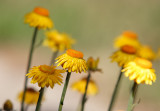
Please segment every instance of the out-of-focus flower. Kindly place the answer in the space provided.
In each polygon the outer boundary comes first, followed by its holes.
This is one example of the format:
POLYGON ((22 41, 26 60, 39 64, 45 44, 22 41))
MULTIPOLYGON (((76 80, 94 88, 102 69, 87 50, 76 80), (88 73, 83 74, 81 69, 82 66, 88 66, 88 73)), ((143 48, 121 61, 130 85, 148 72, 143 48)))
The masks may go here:
POLYGON ((32 27, 36 27, 40 29, 42 29, 40 28, 44 29, 48 28, 49 29, 53 27, 53 23, 49 16, 49 11, 47 9, 40 7, 36 7, 33 11, 27 14, 26 13, 25 19, 25 23, 27 23, 32 27))
POLYGON ((140 44, 137 38, 137 34, 133 33, 135 32, 128 31, 126 31, 121 34, 123 35, 121 35, 115 39, 114 44, 115 47, 119 48, 125 45, 129 45, 135 47, 135 48, 139 48, 140 46, 140 44))
POLYGON ((120 65, 118 66, 122 66, 131 61, 135 59, 136 57, 136 50, 133 46, 125 45, 123 46, 122 46, 120 50, 119 50, 112 54, 114 55, 111 56, 112 62, 116 62, 120 65))
POLYGON ((144 46, 146 45, 142 46, 137 50, 137 56, 141 57, 142 58, 143 58, 150 60, 154 60, 156 56, 156 55, 153 51, 149 46, 144 46))
MULTIPOLYGON (((85 93, 85 89, 87 81, 87 78, 85 78, 83 79, 78 81, 72 84, 71 88, 74 90, 75 90, 81 93, 82 94, 83 94, 85 93)), ((87 94, 90 95, 96 95, 98 93, 98 89, 96 83, 92 80, 90 80, 88 85, 87 94)))
POLYGON ((65 33, 60 33, 56 30, 52 30, 54 31, 47 31, 46 34, 46 38, 43 43, 43 45, 48 47, 52 49, 54 51, 58 51, 56 50, 63 51, 66 49, 72 48, 71 47, 75 42, 75 40, 70 37, 70 36, 65 33))
POLYGON ((46 87, 44 86, 48 87, 51 86, 49 87, 53 88, 55 84, 61 85, 63 76, 59 73, 63 73, 66 71, 64 70, 56 69, 55 70, 56 66, 41 65, 39 66, 35 66, 30 69, 28 74, 25 75, 29 77, 27 78, 31 78, 32 77, 31 83, 36 84, 34 83, 38 83, 38 86, 42 88, 46 87))
MULTIPOLYGON (((33 88, 27 88, 25 96, 25 102, 24 100, 25 104, 31 105, 32 104, 37 104, 37 103, 39 96, 39 92, 37 91, 33 88)), ((23 91, 19 93, 18 95, 18 99, 21 103, 23 96, 23 91)))
POLYGON ((13 105, 11 101, 10 100, 6 100, 3 106, 3 108, 5 111, 9 111, 13 110, 13 105))
POLYGON ((158 51, 156 53, 156 59, 160 59, 160 48, 158 48, 158 51))
POLYGON ((149 60, 141 58, 136 58, 136 59, 130 62, 125 65, 123 70, 121 71, 124 72, 124 73, 127 78, 128 76, 130 80, 134 80, 137 84, 145 83, 146 84, 152 85, 152 82, 155 82, 156 78, 155 70, 153 69, 152 68, 152 64, 149 60))
POLYGON ((56 61, 57 59, 56 64, 57 62, 59 67, 61 65, 63 68, 64 69, 68 70, 68 72, 74 72, 79 73, 77 72, 81 73, 82 71, 86 72, 87 68, 86 62, 83 58, 83 54, 82 52, 71 49, 68 49, 65 54, 64 54, 60 56, 56 59, 56 61))
POLYGON ((98 68, 99 59, 98 57, 95 61, 93 58, 94 57, 89 57, 87 61, 87 65, 89 70, 95 72, 96 71, 100 71, 101 73, 101 69, 98 68))

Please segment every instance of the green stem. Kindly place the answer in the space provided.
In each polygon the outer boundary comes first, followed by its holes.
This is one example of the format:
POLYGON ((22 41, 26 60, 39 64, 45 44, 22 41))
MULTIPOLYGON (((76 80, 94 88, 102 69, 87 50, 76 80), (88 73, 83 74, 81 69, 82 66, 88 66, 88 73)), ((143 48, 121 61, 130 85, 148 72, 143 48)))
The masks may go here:
POLYGON ((59 51, 57 49, 57 51, 53 53, 50 64, 51 66, 53 64, 54 65, 56 57, 57 57, 59 51))
POLYGON ((85 89, 85 92, 82 99, 82 104, 81 111, 84 111, 85 102, 87 101, 86 94, 87 96, 87 91, 90 79, 91 75, 89 70, 88 74, 87 81, 85 89))
POLYGON ((59 108, 58 111, 62 111, 62 109, 64 101, 65 96, 67 89, 69 81, 70 80, 71 72, 68 72, 67 75, 63 89, 62 96, 61 94, 61 99, 59 104, 59 108))
POLYGON ((134 82, 130 95, 128 105, 127 111, 132 111, 134 107, 134 102, 136 97, 136 93, 138 88, 138 84, 135 82, 134 82))
MULTIPOLYGON (((36 40, 36 37, 38 29, 36 26, 33 36, 30 50, 28 63, 26 72, 27 74, 29 70, 31 65, 32 57, 34 49, 34 45, 36 40)), ((28 79, 25 75, 25 78, 24 89, 23 93, 24 91, 22 100, 21 105, 21 111, 24 111, 24 103, 25 97, 27 86, 28 79)))
POLYGON ((108 111, 112 111, 112 109, 114 105, 114 101, 115 101, 118 90, 121 79, 122 74, 121 70, 124 68, 122 67, 120 71, 120 73, 116 84, 114 89, 110 103, 108 110, 108 111))
POLYGON ((43 96, 44 92, 44 88, 41 88, 39 92, 40 92, 38 100, 36 107, 36 110, 34 111, 39 111, 40 109, 41 103, 43 96))

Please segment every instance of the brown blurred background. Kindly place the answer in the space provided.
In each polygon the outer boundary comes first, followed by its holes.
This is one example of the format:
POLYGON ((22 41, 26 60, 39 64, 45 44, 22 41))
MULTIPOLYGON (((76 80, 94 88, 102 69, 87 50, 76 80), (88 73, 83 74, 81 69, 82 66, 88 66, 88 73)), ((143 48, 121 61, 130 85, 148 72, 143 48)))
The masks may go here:
MULTIPOLYGON (((83 52, 86 60, 91 55, 95 58, 100 57, 100 61, 99 68, 102 68, 103 72, 102 74, 98 73, 93 74, 93 78, 99 87, 99 93, 94 97, 90 97, 85 107, 86 111, 106 111, 109 104, 112 92, 120 69, 116 63, 110 63, 109 57, 115 49, 113 47, 113 39, 126 30, 131 30, 137 33, 141 42, 150 45, 156 52, 159 46, 160 36, 160 0, 85 0, 26 0, 1 0, 0 7, 0 108, 6 99, 10 99, 14 104, 14 109, 18 111, 20 107, 20 103, 16 99, 17 95, 23 88, 24 82, 24 78, 30 45, 30 43, 34 29, 29 27, 27 24, 24 24, 24 15, 29 12, 32 11, 35 6, 41 6, 47 8, 50 12, 50 16, 54 22, 56 30, 70 34, 73 38, 77 40, 77 44, 74 45, 74 48, 83 52)), ((140 104, 136 106, 135 111, 159 111, 160 101, 160 94, 159 61, 155 61, 154 66, 157 76, 157 81, 152 86, 140 85, 137 97, 137 102, 140 98, 140 104)), ((57 111, 60 97, 63 86, 56 85, 54 89, 48 88, 48 89, 45 95, 46 99, 42 106, 42 111, 57 111)), ((115 106, 114 110, 125 110, 127 106, 129 94, 129 89, 131 86, 131 82, 124 76, 115 106)), ((82 95, 77 92, 72 91, 69 86, 66 96, 64 106, 64 111, 76 111, 82 95)), ((51 50, 42 46, 35 50, 32 65, 49 64, 52 54, 51 50)), ((81 74, 72 74, 70 85, 75 81, 87 75, 88 74, 83 73, 81 74)), ((39 30, 37 43, 44 38, 44 30, 39 30)), ((32 111, 36 108, 33 106, 28 109, 32 111)), ((31 86, 38 88, 37 85, 29 84, 31 86)))

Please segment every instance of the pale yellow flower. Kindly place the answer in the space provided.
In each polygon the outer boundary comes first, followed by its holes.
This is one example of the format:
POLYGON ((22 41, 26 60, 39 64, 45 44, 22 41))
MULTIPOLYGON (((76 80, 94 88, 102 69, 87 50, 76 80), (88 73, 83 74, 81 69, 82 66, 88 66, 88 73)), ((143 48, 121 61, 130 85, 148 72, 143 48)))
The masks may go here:
POLYGON ((53 27, 53 23, 49 16, 49 11, 47 9, 40 7, 36 7, 32 12, 28 13, 25 17, 25 23, 27 23, 32 27, 36 27, 40 29, 42 29, 40 28, 44 29, 48 28, 49 29, 53 27))
POLYGON ((156 78, 155 70, 153 69, 152 68, 152 64, 149 60, 141 58, 136 58, 136 59, 130 62, 125 65, 123 70, 121 71, 124 72, 124 73, 127 78, 128 76, 130 80, 134 80, 137 84, 145 83, 146 84, 152 85, 152 82, 155 82, 156 78))
MULTIPOLYGON (((81 93, 82 94, 86 93, 85 92, 85 89, 87 81, 87 78, 85 78, 83 79, 78 81, 72 84, 71 88, 74 90, 75 90, 81 93)), ((98 93, 98 89, 96 83, 92 80, 90 80, 88 85, 87 94, 88 95, 96 95, 98 93)))
POLYGON ((136 57, 136 49, 134 47, 127 45, 123 46, 122 45, 121 49, 113 53, 112 57, 111 55, 112 62, 117 62, 119 66, 122 66, 131 61, 135 59, 136 57))
POLYGON ((56 50, 60 51, 63 51, 67 49, 71 48, 71 47, 75 42, 75 40, 70 37, 70 36, 65 33, 61 33, 56 30, 51 30, 53 31, 47 31, 46 34, 46 39, 44 40, 43 45, 48 47, 52 49, 54 51, 58 51, 56 50))
POLYGON ((70 72, 74 72, 79 73, 77 72, 81 73, 82 71, 86 72, 87 68, 86 62, 83 58, 83 54, 82 52, 71 49, 68 49, 65 54, 64 54, 60 56, 56 59, 56 61, 57 59, 56 64, 57 62, 59 67, 61 65, 63 68, 64 69, 68 70, 70 72))
POLYGON ((129 45, 135 47, 135 48, 139 48, 140 46, 140 44, 137 38, 137 34, 133 33, 135 32, 128 31, 126 31, 121 34, 123 35, 121 35, 115 39, 114 44, 115 47, 119 48, 125 45, 129 45))
POLYGON ((39 87, 45 88, 44 87, 46 86, 47 87, 51 86, 49 87, 53 88, 55 84, 61 85, 63 76, 59 73, 63 73, 66 71, 64 70, 56 69, 55 70, 56 66, 41 65, 39 66, 35 66, 30 69, 28 74, 25 75, 29 77, 27 78, 31 78, 32 77, 31 83, 36 84, 34 83, 38 83, 39 87))
MULTIPOLYGON (((24 100, 25 104, 31 105, 32 104, 37 104, 37 103, 39 96, 39 92, 37 91, 33 88, 27 88, 26 91, 25 98, 25 102, 24 100)), ((21 103, 23 96, 23 91, 19 93, 18 95, 18 99, 21 103)))
POLYGON ((150 60, 154 60, 156 56, 156 55, 152 49, 148 46, 144 46, 146 45, 142 46, 137 50, 137 56, 138 56, 142 58, 144 58, 150 60))

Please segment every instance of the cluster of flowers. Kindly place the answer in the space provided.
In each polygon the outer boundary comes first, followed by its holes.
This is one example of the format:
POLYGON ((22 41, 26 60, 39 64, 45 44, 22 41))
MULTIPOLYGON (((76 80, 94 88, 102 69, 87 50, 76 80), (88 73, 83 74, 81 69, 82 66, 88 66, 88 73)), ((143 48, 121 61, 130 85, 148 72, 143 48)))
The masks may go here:
POLYGON ((64 33, 61 33, 56 30, 57 29, 52 29, 53 25, 54 26, 52 21, 49 16, 49 11, 47 9, 40 7, 36 7, 33 11, 29 13, 25 16, 25 20, 24 22, 29 24, 31 27, 35 27, 39 29, 49 29, 44 33, 46 33, 46 37, 43 43, 43 45, 49 47, 51 50, 56 51, 58 50, 63 51, 66 49, 71 48, 71 45, 75 43, 75 40, 71 38, 68 34, 64 33))
MULTIPOLYGON (((85 110, 84 109, 84 105, 87 99, 86 98, 87 94, 93 95, 97 94, 98 90, 97 85, 91 77, 91 72, 101 72, 101 69, 98 68, 99 58, 95 60, 92 57, 88 58, 87 63, 83 58, 83 53, 76 50, 70 48, 76 42, 69 35, 65 33, 61 33, 54 29, 50 29, 53 27, 53 23, 49 16, 49 12, 46 8, 36 7, 32 12, 28 13, 25 17, 25 22, 36 29, 33 37, 32 46, 30 54, 28 69, 27 71, 24 91, 20 92, 18 98, 22 103, 21 111, 25 111, 23 105, 24 103, 28 106, 32 104, 36 104, 36 111, 40 110, 41 103, 44 99, 43 95, 44 89, 49 87, 54 88, 55 84, 61 85, 63 80, 63 73, 67 72, 67 74, 63 89, 58 111, 62 110, 63 103, 71 74, 73 72, 79 73, 88 71, 88 76, 72 84, 72 89, 78 91, 83 94, 81 111, 85 110), (66 52, 58 57, 54 56, 56 59, 57 66, 56 67, 52 61, 50 65, 41 65, 30 68, 33 49, 34 49, 34 43, 37 31, 40 29, 47 29, 45 33, 46 33, 46 37, 44 41, 43 40, 43 45, 48 47, 54 52, 62 51, 66 50, 66 52), (32 88, 27 87, 27 82, 28 78, 32 78, 30 82, 34 84, 37 83, 40 88, 41 88, 39 92, 32 88), (64 69, 57 69, 58 66, 60 66, 64 69)), ((125 76, 132 80, 137 84, 145 83, 146 84, 152 85, 152 82, 155 82, 156 78, 155 70, 152 67, 152 61, 156 58, 155 54, 149 46, 142 45, 138 40, 137 35, 132 32, 127 31, 115 39, 115 47, 119 49, 111 55, 112 62, 116 61, 121 68, 120 77, 123 71, 125 76)), ((10 101, 6 101, 4 108, 8 110, 14 109, 10 101)), ((114 95, 111 101, 110 106, 108 111, 111 111, 112 107, 112 103, 114 102, 114 95)), ((115 95, 117 90, 112 94, 115 95)), ((131 105, 133 105, 133 101, 132 103, 131 105)), ((130 111, 132 110, 127 110, 130 111)))
MULTIPOLYGON (((40 110, 41 103, 44 99, 43 95, 45 88, 51 87, 53 89, 55 85, 56 84, 61 85, 63 82, 63 77, 62 73, 68 72, 67 73, 67 75, 62 94, 58 110, 61 111, 62 109, 64 98, 71 74, 71 72, 74 72, 79 73, 88 71, 90 75, 91 72, 100 71, 101 71, 98 67, 99 59, 95 60, 92 57, 88 58, 87 63, 83 58, 83 53, 79 51, 70 48, 74 43, 75 45, 75 40, 71 38, 68 34, 64 33, 61 33, 54 29, 50 29, 53 27, 53 23, 49 16, 49 12, 47 9, 40 7, 36 7, 32 12, 28 13, 25 17, 25 23, 29 24, 30 26, 35 28, 35 30, 32 41, 29 59, 28 67, 27 71, 25 84, 24 91, 20 92, 18 96, 18 100, 23 103, 21 103, 21 111, 26 111, 30 105, 35 104, 37 104, 35 110, 38 111, 40 110), (35 44, 37 33, 39 29, 45 29, 45 33, 46 37, 43 41, 43 46, 46 46, 52 50, 54 55, 52 59, 51 60, 51 64, 49 65, 44 65, 34 66, 30 69, 32 56, 35 48, 35 44), (30 82, 34 84, 37 83, 40 88, 41 88, 39 92, 32 87, 28 87, 27 84, 28 78, 32 78, 30 82), (57 52, 62 51, 60 52, 65 51, 66 49, 66 53, 63 54, 58 57, 57 56, 57 52), (58 66, 62 66, 63 69, 57 69, 58 66), (57 66, 53 65, 57 62, 57 66), (56 60, 56 62, 53 61, 56 60)), ((92 78, 91 80, 89 75, 88 76, 72 84, 71 88, 83 94, 82 107, 83 107, 82 111, 84 108, 84 104, 86 101, 86 94, 89 95, 96 95, 98 91, 97 85, 96 84, 92 78)), ((14 108, 9 100, 4 104, 4 109, 8 110, 12 110, 14 108)))
POLYGON ((135 32, 128 31, 124 31, 120 36, 116 38, 114 42, 114 46, 119 49, 115 52, 114 52, 112 56, 111 55, 112 62, 117 62, 118 64, 121 68, 120 74, 115 87, 112 97, 108 111, 111 111, 115 100, 115 98, 114 98, 118 91, 119 84, 121 80, 121 76, 123 72, 126 77, 129 77, 129 80, 133 81, 134 83, 132 87, 128 105, 127 111, 132 111, 135 105, 134 104, 136 94, 138 87, 139 84, 143 84, 152 85, 153 82, 155 82, 156 78, 155 70, 152 67, 152 61, 156 58, 156 54, 155 53, 149 46, 145 45, 143 45, 139 42, 137 34, 133 33, 135 32))
POLYGON ((125 74, 125 76, 129 77, 130 80, 134 80, 137 84, 143 83, 147 84, 152 85, 152 81, 153 83, 156 79, 156 76, 154 72, 155 72, 153 68, 152 70, 152 62, 155 58, 156 56, 152 49, 149 46, 143 45, 139 42, 136 34, 132 32, 126 31, 119 37, 115 40, 115 47, 119 48, 118 51, 117 51, 111 56, 112 62, 114 61, 118 63, 119 66, 123 67, 122 72, 126 73, 125 74))

